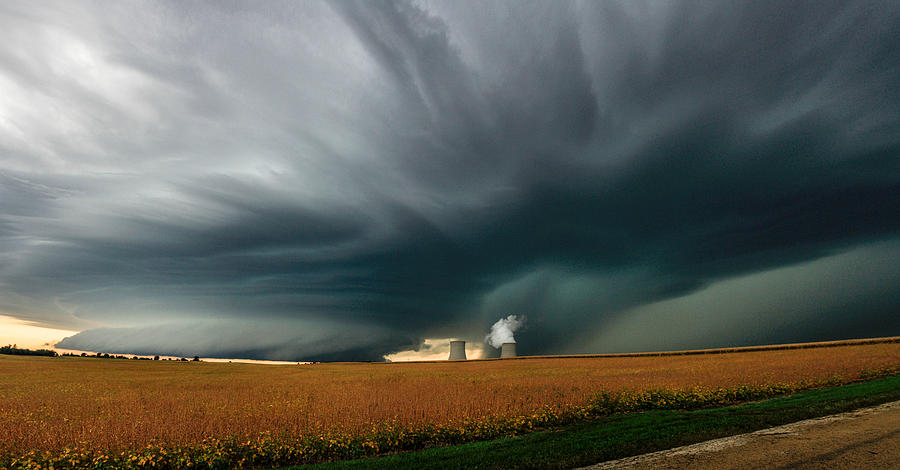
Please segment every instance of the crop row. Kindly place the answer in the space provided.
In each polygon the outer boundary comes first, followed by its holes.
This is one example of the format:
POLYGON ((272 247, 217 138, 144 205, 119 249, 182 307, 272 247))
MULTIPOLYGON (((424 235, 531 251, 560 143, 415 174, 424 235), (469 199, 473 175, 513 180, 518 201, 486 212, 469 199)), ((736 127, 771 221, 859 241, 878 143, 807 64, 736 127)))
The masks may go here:
POLYGON ((293 436, 264 433, 252 439, 208 439, 199 444, 184 446, 149 445, 141 449, 127 450, 116 453, 85 448, 67 448, 59 452, 33 451, 20 456, 0 458, 0 470, 75 469, 178 469, 185 468, 220 469, 284 466, 362 457, 513 436, 617 413, 665 409, 698 409, 779 396, 807 389, 836 385, 895 374, 900 371, 899 367, 887 367, 876 370, 868 370, 851 379, 836 376, 825 380, 714 388, 668 389, 598 393, 588 404, 548 407, 533 414, 507 418, 470 419, 454 425, 423 424, 412 426, 394 422, 386 422, 373 426, 371 430, 352 434, 338 433, 293 436))
POLYGON ((108 453, 154 445, 192 447, 210 439, 253 439, 265 432, 280 436, 358 434, 371 431, 374 425, 390 422, 413 429, 428 423, 438 426, 455 426, 472 419, 527 417, 547 408, 587 403, 601 391, 709 389, 821 380, 838 375, 854 378, 861 371, 900 364, 900 342, 797 350, 756 351, 710 355, 647 357, 576 358, 541 358, 506 361, 441 361, 413 364, 329 364, 278 366, 197 362, 111 360, 6 356, 0 358, 0 455, 20 455, 30 451, 58 453, 67 448, 85 448, 108 453))

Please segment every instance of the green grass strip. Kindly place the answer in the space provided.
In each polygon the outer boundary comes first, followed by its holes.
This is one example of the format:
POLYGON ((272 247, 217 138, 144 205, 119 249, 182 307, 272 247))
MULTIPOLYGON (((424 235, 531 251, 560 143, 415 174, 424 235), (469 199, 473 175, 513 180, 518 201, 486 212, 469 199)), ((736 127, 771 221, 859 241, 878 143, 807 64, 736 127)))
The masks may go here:
POLYGON ((662 410, 613 415, 566 427, 504 439, 431 449, 387 456, 295 467, 289 469, 347 469, 351 468, 420 469, 474 468, 487 469, 569 468, 661 450, 703 441, 757 430, 806 419, 838 413, 900 399, 900 375, 877 380, 797 393, 789 396, 736 406, 691 411, 675 410, 662 410))

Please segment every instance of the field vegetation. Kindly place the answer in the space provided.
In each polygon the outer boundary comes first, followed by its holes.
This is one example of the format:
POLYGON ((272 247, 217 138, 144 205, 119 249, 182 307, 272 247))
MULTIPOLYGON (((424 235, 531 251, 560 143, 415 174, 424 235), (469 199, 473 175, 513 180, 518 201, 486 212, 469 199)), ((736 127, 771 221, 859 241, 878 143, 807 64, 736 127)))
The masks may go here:
POLYGON ((723 354, 584 358, 561 358, 396 364, 314 364, 298 366, 265 366, 253 364, 115 360, 99 361, 85 358, 0 356, 0 466, 33 468, 52 462, 58 468, 91 462, 95 467, 126 466, 137 468, 200 466, 210 468, 321 461, 521 434, 537 429, 619 412, 655 409, 707 407, 895 373, 900 365, 900 342, 886 342, 807 349, 749 351, 723 354))
POLYGON ((678 409, 658 410, 606 416, 560 428, 536 432, 510 438, 428 449, 424 451, 298 467, 290 469, 327 470, 365 469, 370 470, 438 470, 478 468, 482 470, 545 469, 571 469, 605 461, 667 449, 812 418, 843 412, 900 399, 900 376, 896 376, 860 383, 801 392, 788 396, 733 406, 694 410, 678 409))

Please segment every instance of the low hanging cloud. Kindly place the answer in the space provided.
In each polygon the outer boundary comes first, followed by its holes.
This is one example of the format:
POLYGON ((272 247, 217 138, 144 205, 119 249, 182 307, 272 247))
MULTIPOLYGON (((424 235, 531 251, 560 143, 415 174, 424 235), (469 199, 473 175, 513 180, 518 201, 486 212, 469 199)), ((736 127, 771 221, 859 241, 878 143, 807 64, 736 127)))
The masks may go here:
POLYGON ((303 321, 269 320, 263 323, 246 320, 207 320, 159 324, 151 326, 120 328, 99 328, 87 330, 62 340, 56 347, 71 349, 86 349, 113 353, 156 354, 160 351, 166 351, 171 355, 189 357, 196 355, 227 358, 264 358, 272 360, 295 360, 299 357, 309 361, 383 361, 383 354, 373 354, 372 351, 402 347, 410 348, 418 344, 416 340, 373 325, 343 325, 328 321, 303 321))
MULTIPOLYGON (((825 296, 807 263, 850 266, 885 260, 895 269, 900 235, 900 46, 900 6, 895 2, 752 2, 740 5, 690 2, 272 2, 263 9, 176 3, 114 5, 85 2, 8 3, 0 11, 0 252, 0 313, 44 325, 85 331, 63 342, 67 347, 127 352, 288 359, 371 359, 421 346, 424 339, 457 337, 477 342, 502 313, 526 315, 530 326, 516 334, 520 355, 711 346, 722 343, 683 328, 670 328, 665 336, 648 324, 658 320, 681 326, 704 317, 712 324, 783 324, 791 328, 728 330, 728 342, 741 343, 900 334, 895 308, 900 283, 885 284, 864 303, 852 289, 825 296), (798 302, 762 281, 786 273, 820 302, 798 302), (705 293, 747 289, 771 304, 727 305, 705 293), (654 309, 661 305, 677 306, 666 316, 654 309), (853 320, 840 312, 852 305, 853 320)), ((862 270, 834 268, 843 285, 869 286, 862 270)))

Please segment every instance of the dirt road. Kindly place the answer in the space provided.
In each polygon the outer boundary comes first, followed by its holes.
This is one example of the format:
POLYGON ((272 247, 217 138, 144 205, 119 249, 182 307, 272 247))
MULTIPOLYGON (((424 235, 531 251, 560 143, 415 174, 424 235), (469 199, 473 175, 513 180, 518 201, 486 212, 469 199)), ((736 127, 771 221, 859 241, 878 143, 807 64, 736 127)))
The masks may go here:
POLYGON ((659 452, 607 462, 584 468, 589 470, 654 469, 834 469, 842 468, 877 469, 900 469, 900 401, 832 416, 802 421, 782 426, 659 452))

